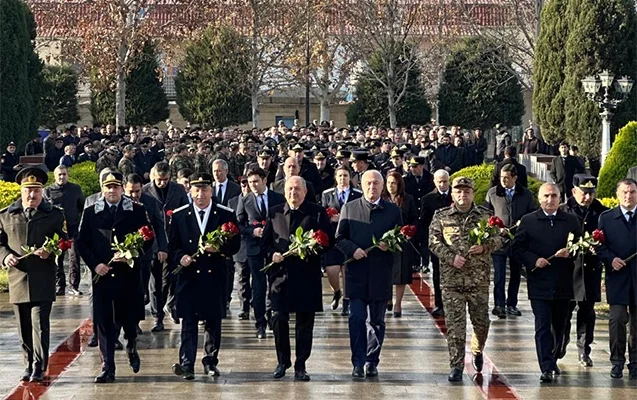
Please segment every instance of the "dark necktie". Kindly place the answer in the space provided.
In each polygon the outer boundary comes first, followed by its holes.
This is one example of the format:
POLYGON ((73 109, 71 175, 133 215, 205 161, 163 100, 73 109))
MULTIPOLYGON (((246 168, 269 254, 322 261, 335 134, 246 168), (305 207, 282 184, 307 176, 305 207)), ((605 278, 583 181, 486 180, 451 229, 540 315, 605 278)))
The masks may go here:
POLYGON ((550 222, 551 226, 555 226, 554 225, 555 216, 553 215, 549 215, 548 218, 550 222))
POLYGON ((31 220, 35 212, 35 209, 31 208, 27 208, 25 211, 25 216, 27 220, 27 221, 31 220))
POLYGON ((259 210, 262 215, 267 217, 266 212, 266 208, 265 206, 264 195, 262 194, 259 195, 259 200, 258 204, 259 210))
POLYGON ((205 210, 200 210, 199 213, 199 217, 202 224, 203 224, 204 219, 205 215, 205 210))
POLYGON ((222 189, 223 185, 221 184, 218 185, 217 196, 217 200, 220 204, 222 201, 222 189))
POLYGON ((339 204, 342 206, 345 202, 345 192, 343 191, 342 190, 339 194, 338 201, 339 199, 339 204))
POLYGON ((109 210, 111 214, 111 215, 115 215, 115 214, 117 210, 117 206, 115 205, 111 205, 109 208, 109 210))
POLYGON ((420 184, 421 177, 417 176, 415 176, 416 181, 417 185, 421 185, 420 184))
POLYGON ((635 220, 633 211, 629 211, 625 214, 628 216, 628 221, 629 225, 632 225, 635 220))
POLYGON ((514 193, 513 189, 506 189, 506 197, 509 202, 511 202, 513 197, 514 193))

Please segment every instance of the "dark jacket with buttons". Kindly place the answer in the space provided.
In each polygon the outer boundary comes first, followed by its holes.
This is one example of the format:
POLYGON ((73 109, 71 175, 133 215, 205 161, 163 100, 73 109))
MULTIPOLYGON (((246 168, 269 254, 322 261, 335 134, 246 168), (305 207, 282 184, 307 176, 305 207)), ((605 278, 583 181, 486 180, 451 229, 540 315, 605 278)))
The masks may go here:
POLYGON ((75 238, 79 225, 81 216, 84 206, 85 199, 80 186, 73 183, 69 182, 62 186, 55 183, 44 189, 44 197, 54 205, 61 207, 64 211, 70 236, 75 238))
MULTIPOLYGON (((187 267, 183 267, 181 271, 177 276, 175 289, 177 314, 181 318, 204 320, 213 320, 221 318, 225 310, 225 287, 227 275, 225 259, 234 255, 240 248, 240 235, 236 235, 225 242, 218 253, 205 252, 195 257, 193 262, 187 267)), ((169 255, 173 265, 179 265, 183 256, 187 255, 192 256, 197 252, 201 233, 198 221, 199 217, 193 205, 189 205, 175 209, 172 217, 169 241, 169 255)), ((203 235, 214 231, 225 223, 231 222, 237 224, 236 216, 230 208, 217 204, 213 199, 208 220, 203 235)))
MULTIPOLYGON (((19 257, 27 253, 22 249, 22 245, 39 247, 43 245, 46 237, 52 238, 57 233, 61 238, 66 238, 64 215, 62 210, 43 200, 30 221, 26 220, 20 199, 8 207, 0 210, 0 263, 4 263, 5 258, 11 253, 19 257)), ((14 304, 36 302, 55 302, 56 270, 55 257, 51 256, 43 260, 39 256, 31 255, 21 260, 17 266, 9 268, 8 274, 9 286, 9 301, 14 304)))

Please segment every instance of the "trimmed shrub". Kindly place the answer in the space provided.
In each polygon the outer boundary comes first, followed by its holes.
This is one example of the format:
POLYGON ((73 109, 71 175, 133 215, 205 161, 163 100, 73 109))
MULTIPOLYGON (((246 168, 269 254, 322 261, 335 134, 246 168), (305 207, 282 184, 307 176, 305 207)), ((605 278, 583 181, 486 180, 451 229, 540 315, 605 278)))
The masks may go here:
POLYGON ((17 183, 2 181, 0 181, 0 209, 7 207, 20 197, 20 187, 17 183))
MULTIPOLYGON (((83 194, 86 196, 99 192, 100 188, 98 175, 95 171, 95 162, 86 161, 72 166, 69 170, 69 182, 77 184, 81 187, 83 194)), ((54 177, 53 172, 48 172, 49 184, 54 183, 54 177)))
MULTIPOLYGON (((475 192, 474 201, 476 204, 481 205, 484 203, 487 193, 491 186, 491 180, 494 170, 494 164, 480 164, 482 165, 468 167, 456 172, 451 176, 451 180, 461 176, 471 178, 474 182, 475 187, 474 194, 475 192)), ((532 193, 535 201, 537 205, 537 196, 539 189, 543 182, 529 176, 528 179, 528 188, 532 193)))
POLYGON ((0 269, 0 292, 7 292, 8 290, 8 271, 4 269, 0 269))
POLYGON ((619 204, 619 202, 617 198, 615 197, 608 197, 606 198, 599 198, 599 201, 605 206, 609 208, 613 208, 618 206, 619 204))
POLYGON ((637 165, 637 122, 633 121, 622 128, 616 137, 611 149, 599 174, 598 193, 598 197, 615 197, 617 182, 626 177, 629 168, 633 166, 637 165))

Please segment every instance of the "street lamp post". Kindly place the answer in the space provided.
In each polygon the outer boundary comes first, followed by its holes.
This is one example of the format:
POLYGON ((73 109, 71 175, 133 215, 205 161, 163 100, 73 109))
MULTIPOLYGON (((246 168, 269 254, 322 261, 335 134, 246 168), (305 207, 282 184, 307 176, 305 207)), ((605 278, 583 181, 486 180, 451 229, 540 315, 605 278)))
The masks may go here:
POLYGON ((614 75, 606 69, 596 76, 589 76, 581 80, 584 91, 587 97, 591 100, 597 103, 602 112, 600 112, 602 119, 602 134, 601 157, 601 164, 603 164, 611 147, 610 121, 613 115, 612 110, 618 107, 616 106, 627 98, 633 86, 633 80, 626 76, 616 79, 614 75), (611 96, 610 90, 613 86, 615 96, 611 96), (599 89, 603 89, 602 93, 599 89))

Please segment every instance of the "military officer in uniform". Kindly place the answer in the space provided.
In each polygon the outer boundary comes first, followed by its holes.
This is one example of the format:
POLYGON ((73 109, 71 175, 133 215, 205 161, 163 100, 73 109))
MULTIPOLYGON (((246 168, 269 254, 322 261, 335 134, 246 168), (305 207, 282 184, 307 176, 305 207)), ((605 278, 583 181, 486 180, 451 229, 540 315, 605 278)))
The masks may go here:
POLYGON ((56 297, 55 291, 56 273, 55 258, 39 247, 32 255, 25 257, 21 246, 42 246, 46 238, 52 238, 56 234, 66 240, 64 212, 43 199, 43 187, 47 180, 47 175, 40 169, 31 167, 21 170, 16 177, 21 186, 21 198, 6 208, 0 210, 0 259, 3 265, 9 268, 8 274, 9 286, 9 301, 13 306, 26 368, 21 381, 41 382, 48 365, 50 336, 50 316, 52 304, 56 297))
POLYGON ((466 334, 466 313, 467 305, 473 328, 471 347, 473 358, 473 366, 477 372, 481 372, 483 365, 483 351, 489 331, 489 288, 491 264, 491 253, 502 245, 502 239, 498 236, 480 245, 469 242, 470 231, 478 226, 479 222, 489 218, 490 211, 474 204, 474 182, 465 176, 453 179, 451 193, 454 202, 452 206, 436 210, 429 229, 429 249, 439 258, 442 294, 447 330, 447 339, 449 351, 451 372, 448 377, 449 381, 461 381, 464 365, 466 334))
MULTIPOLYGON (((594 339, 594 333, 596 314, 594 309, 595 303, 601 301, 602 264, 596 254, 579 252, 574 261, 575 266, 573 278, 574 290, 574 301, 571 302, 562 343, 562 348, 558 349, 557 358, 564 358, 569 340, 572 314, 576 306, 578 307, 577 316, 577 336, 578 358, 581 365, 587 367, 593 367, 593 362, 590 356, 592 343, 594 339)), ((564 211, 575 215, 580 223, 581 230, 590 234, 598 228, 599 215, 609 209, 596 199, 597 178, 584 174, 575 174, 573 180, 572 196, 560 208, 564 211)))
POLYGON ((15 154, 16 150, 16 146, 14 142, 10 142, 7 146, 6 151, 0 158, 0 173, 2 176, 2 180, 9 182, 15 182, 16 175, 17 171, 21 169, 21 167, 19 164, 19 158, 17 154, 15 154))
MULTIPOLYGON (((141 265, 138 259, 130 268, 122 254, 113 252, 112 247, 115 237, 122 243, 127 234, 135 232, 145 226, 151 227, 144 206, 123 195, 123 175, 116 171, 112 171, 101 177, 102 196, 95 203, 84 210, 77 241, 79 253, 94 277, 93 288, 93 323, 98 335, 99 348, 102 361, 102 371, 95 379, 95 383, 109 383, 115 380, 115 364, 114 353, 119 325, 123 328, 127 342, 126 349, 131 369, 135 374, 139 371, 141 362, 136 348, 137 324, 144 319, 144 291, 141 284, 142 280, 141 265)), ((149 251, 155 241, 144 241, 143 251, 149 251)))
MULTIPOLYGON (((405 187, 405 192, 411 195, 414 199, 417 210, 417 215, 421 215, 421 198, 432 191, 435 187, 432 174, 425 168, 426 161, 425 157, 415 156, 409 160, 409 172, 403 176, 405 187)), ((421 270, 428 272, 427 244, 423 240, 422 235, 417 235, 415 244, 418 250, 418 255, 413 258, 416 267, 419 266, 421 270)))
MULTIPOLYGON (((318 169, 322 182, 321 187, 323 191, 334 187, 335 183, 334 174, 335 172, 333 167, 329 164, 327 159, 328 155, 328 149, 323 149, 318 151, 314 157, 314 161, 318 169)), ((320 196, 321 192, 317 191, 317 196, 320 196)))
POLYGON ((182 265, 182 270, 177 274, 176 291, 176 302, 177 316, 182 319, 181 328, 181 341, 179 354, 180 362, 173 365, 173 372, 187 380, 194 380, 194 370, 198 340, 198 321, 204 321, 204 356, 202 360, 205 374, 216 377, 221 375, 217 367, 221 335, 221 320, 226 304, 225 294, 226 274, 225 258, 234 255, 240 248, 240 238, 238 234, 228 240, 219 248, 207 246, 202 254, 194 255, 198 252, 199 239, 227 223, 238 224, 232 209, 217 203, 213 196, 212 175, 205 173, 196 173, 190 176, 190 192, 194 203, 173 210, 169 242, 169 253, 174 265, 182 265))

